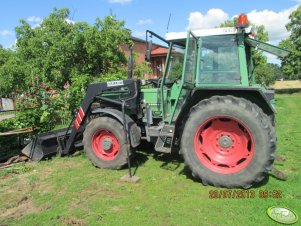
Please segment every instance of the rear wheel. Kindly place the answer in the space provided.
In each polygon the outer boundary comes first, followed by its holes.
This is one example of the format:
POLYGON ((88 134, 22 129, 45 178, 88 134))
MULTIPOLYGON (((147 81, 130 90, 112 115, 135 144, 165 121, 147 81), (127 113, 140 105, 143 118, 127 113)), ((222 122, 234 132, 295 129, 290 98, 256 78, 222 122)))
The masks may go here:
POLYGON ((100 168, 115 169, 119 169, 123 167, 127 162, 127 157, 125 141, 123 130, 123 126, 116 120, 108 117, 100 117, 92 120, 87 126, 84 133, 83 141, 84 149, 90 161, 96 166, 100 168))
POLYGON ((186 163, 192 171, 194 176, 201 179, 204 184, 225 187, 240 187, 247 188, 258 182, 262 181, 270 169, 275 158, 276 146, 276 140, 275 131, 268 116, 256 105, 242 98, 238 98, 231 96, 217 96, 202 101, 193 108, 185 125, 181 141, 181 150, 186 163))

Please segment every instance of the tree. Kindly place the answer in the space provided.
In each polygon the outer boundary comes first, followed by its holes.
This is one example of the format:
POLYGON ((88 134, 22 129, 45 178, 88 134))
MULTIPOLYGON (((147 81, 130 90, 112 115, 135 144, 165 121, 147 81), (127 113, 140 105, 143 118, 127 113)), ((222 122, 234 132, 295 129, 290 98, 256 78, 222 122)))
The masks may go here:
POLYGON ((301 79, 301 25, 300 27, 301 21, 301 5, 294 11, 293 11, 289 17, 290 21, 286 26, 287 30, 291 33, 289 38, 282 41, 281 40, 280 46, 287 49, 291 51, 290 54, 286 57, 282 59, 282 69, 283 71, 289 79, 301 79))
MULTIPOLYGON (((232 20, 228 20, 224 21, 225 22, 221 24, 220 27, 236 27, 237 25, 238 17, 234 17, 232 20)), ((249 25, 249 22, 248 23, 249 25)))
POLYGON ((266 63, 268 64, 260 64, 256 69, 256 76, 255 78, 257 83, 260 84, 264 84, 267 86, 268 86, 274 83, 276 79, 275 68, 272 64, 266 63))
POLYGON ((68 19, 70 13, 68 9, 55 9, 38 27, 32 28, 25 20, 21 20, 21 26, 16 28, 17 40, 17 51, 20 55, 21 59, 32 69, 28 75, 26 81, 30 83, 33 80, 38 80, 39 83, 43 83, 52 88, 61 89, 66 82, 71 80, 73 76, 84 75, 88 75, 91 77, 97 77, 113 71, 118 71, 120 65, 126 63, 126 59, 120 48, 120 44, 131 44, 130 36, 130 32, 124 28, 124 22, 116 20, 116 18, 111 16, 105 17, 104 20, 97 18, 94 26, 91 26, 84 22, 71 22, 68 19))
POLYGON ((285 79, 286 78, 285 75, 281 69, 280 65, 271 63, 268 63, 273 71, 273 73, 275 80, 285 79))
POLYGON ((55 124, 59 124, 69 119, 73 112, 79 105, 86 91, 88 84, 94 81, 100 81, 126 78, 127 74, 123 66, 126 65, 127 60, 120 47, 123 44, 132 45, 130 31, 124 28, 124 21, 119 21, 113 16, 106 17, 102 20, 97 18, 92 26, 84 22, 72 22, 69 18, 70 13, 68 9, 56 9, 36 27, 32 27, 24 20, 20 20, 20 26, 15 28, 17 41, 15 51, 7 50, 0 48, 0 95, 16 95, 16 93, 22 94, 18 106, 21 111, 29 107, 32 110, 22 112, 17 114, 16 126, 21 127, 28 126, 32 126, 38 131, 46 131, 52 128, 55 124))
MULTIPOLYGON (((252 56, 255 78, 256 83, 260 84, 264 84, 267 86, 275 82, 275 77, 273 73, 272 68, 267 62, 267 57, 262 54, 263 53, 259 51, 253 48, 252 48, 251 52, 252 56)), ((265 27, 262 25, 257 26, 253 25, 255 29, 256 33, 256 38, 261 41, 265 42, 269 41, 268 32, 266 32, 265 27)))
POLYGON ((7 49, 0 48, 0 96, 3 97, 15 97, 19 90, 25 89, 24 88, 24 75, 26 72, 26 68, 23 63, 20 60, 16 53, 11 50, 7 49))

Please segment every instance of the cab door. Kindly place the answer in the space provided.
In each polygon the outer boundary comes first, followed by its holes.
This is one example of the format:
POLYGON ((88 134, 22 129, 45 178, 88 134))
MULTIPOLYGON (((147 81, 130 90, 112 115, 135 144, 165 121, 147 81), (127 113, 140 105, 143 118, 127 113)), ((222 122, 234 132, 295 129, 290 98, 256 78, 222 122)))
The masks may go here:
POLYGON ((198 38, 191 32, 187 32, 187 40, 182 40, 183 45, 182 46, 177 43, 172 43, 169 54, 165 76, 163 80, 162 90, 163 104, 163 109, 164 121, 170 124, 173 122, 175 122, 183 106, 188 98, 188 95, 195 85, 195 81, 197 68, 197 60, 199 55, 198 44, 198 38))

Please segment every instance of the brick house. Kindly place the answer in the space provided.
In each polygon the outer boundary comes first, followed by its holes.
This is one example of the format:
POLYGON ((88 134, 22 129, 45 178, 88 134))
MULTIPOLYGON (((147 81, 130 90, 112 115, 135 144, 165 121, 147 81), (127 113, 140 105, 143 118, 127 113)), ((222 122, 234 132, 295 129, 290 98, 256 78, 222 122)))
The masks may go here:
MULTIPOLYGON (((152 70, 152 74, 150 75, 145 75, 145 79, 152 78, 158 78, 162 77, 164 69, 166 57, 167 57, 168 48, 165 47, 157 44, 153 43, 152 47, 151 56, 150 66, 152 70)), ((138 54, 138 58, 137 58, 135 63, 138 64, 142 63, 145 59, 146 47, 146 41, 142 39, 134 37, 132 37, 133 45, 133 52, 137 54, 138 54)), ((121 48, 127 58, 130 54, 130 52, 128 46, 122 46, 121 48)))

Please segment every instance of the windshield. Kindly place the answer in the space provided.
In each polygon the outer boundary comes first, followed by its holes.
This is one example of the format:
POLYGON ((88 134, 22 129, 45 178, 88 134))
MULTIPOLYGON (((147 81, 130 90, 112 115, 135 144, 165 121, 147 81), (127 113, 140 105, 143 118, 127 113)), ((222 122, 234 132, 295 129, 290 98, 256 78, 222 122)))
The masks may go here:
POLYGON ((179 46, 173 45, 172 48, 171 54, 167 70, 166 82, 168 83, 173 82, 179 79, 181 79, 183 67, 184 59, 184 48, 179 46))
POLYGON ((202 37, 201 59, 200 66, 200 83, 213 83, 215 84, 220 83, 240 83, 240 75, 239 60, 237 42, 236 36, 232 35, 225 36, 212 36, 202 37))

